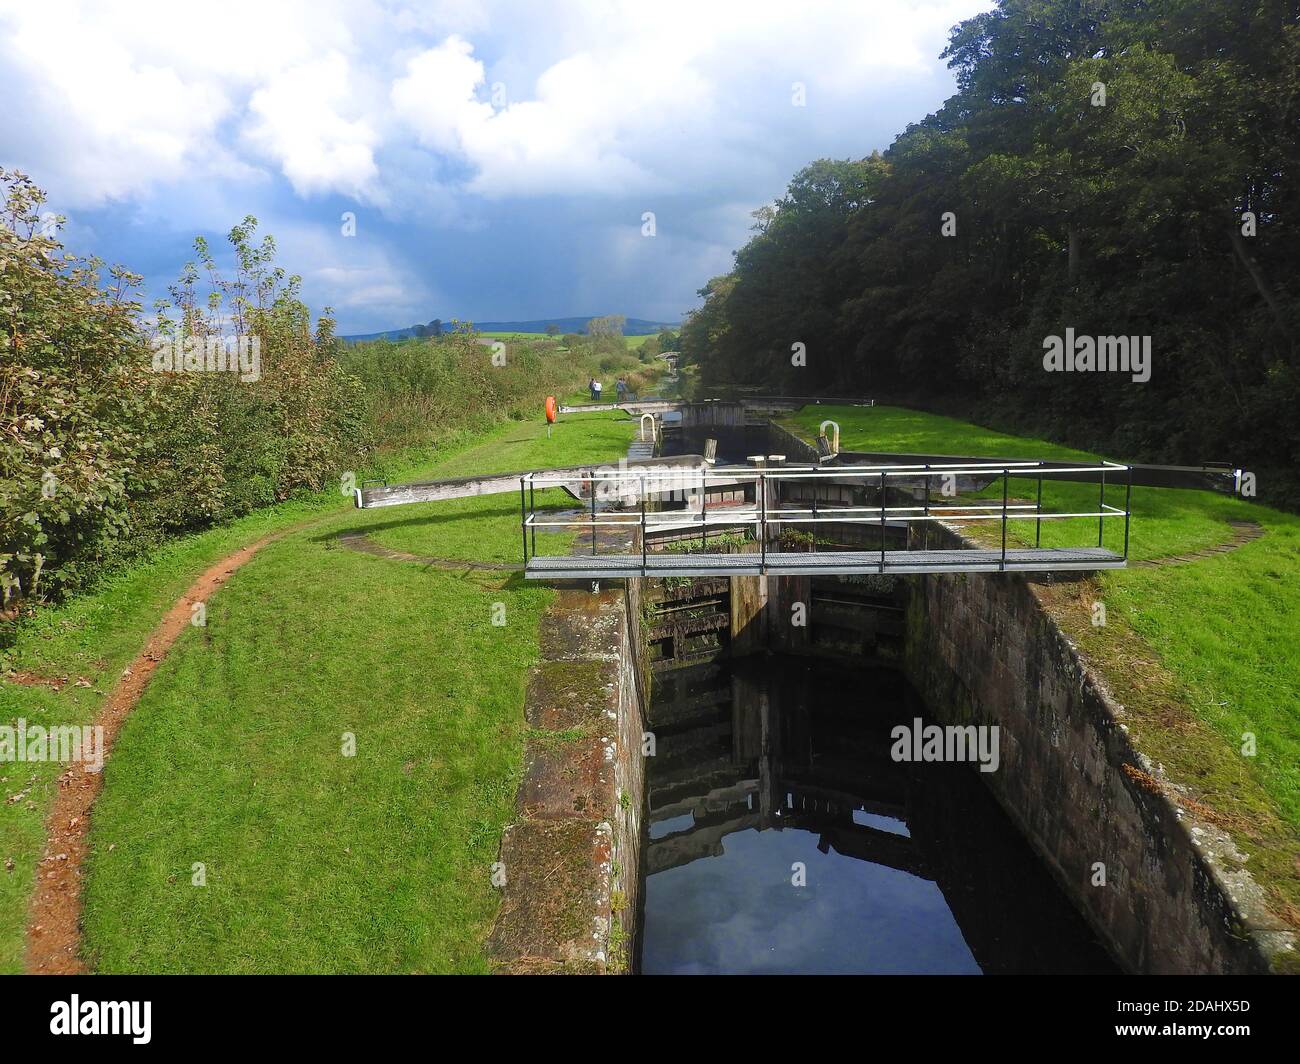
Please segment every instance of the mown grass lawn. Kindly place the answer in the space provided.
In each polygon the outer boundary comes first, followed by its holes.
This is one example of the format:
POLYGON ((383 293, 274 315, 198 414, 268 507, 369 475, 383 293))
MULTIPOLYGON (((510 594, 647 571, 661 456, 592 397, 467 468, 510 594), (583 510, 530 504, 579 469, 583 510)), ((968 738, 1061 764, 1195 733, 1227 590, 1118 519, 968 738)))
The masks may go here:
MULTIPOLYGON (((894 407, 879 406, 874 408, 817 406, 805 408, 784 422, 808 438, 815 437, 819 424, 827 417, 840 423, 842 449, 959 455, 1028 460, 1095 461, 1100 457, 1123 461, 1117 456, 1098 456, 1048 442, 1003 434, 955 419, 894 407)), ((1296 519, 1239 499, 1205 491, 1134 486, 1132 494, 1130 558, 1135 561, 1191 551, 1222 543, 1231 537, 1230 519, 1261 520, 1261 511, 1284 522, 1296 519)), ((1042 506, 1046 512, 1097 512, 1100 498, 1098 485, 1044 481, 1042 506)), ((1097 546, 1098 522, 1094 519, 1044 520, 1041 541, 1043 547, 1097 546)), ((1038 483, 1033 477, 1008 477, 1008 497, 1035 501, 1038 483)), ((1119 553, 1123 550, 1123 518, 1108 518, 1105 523, 1105 546, 1119 553)), ((1034 520, 1009 521, 1008 538, 1027 544, 1034 543, 1034 520)), ((1106 504, 1122 509, 1126 498, 1122 473, 1106 487, 1106 504)), ((1001 504, 1002 486, 1000 479, 978 495, 1001 504)), ((939 480, 932 481, 937 498, 939 480)))
POLYGON ((550 595, 515 578, 500 586, 344 551, 304 536, 270 548, 234 577, 209 609, 207 626, 177 644, 124 728, 94 815, 85 915, 87 955, 99 971, 207 972, 482 971, 479 947, 496 906, 488 875, 501 829, 509 816, 519 759, 523 673, 536 657, 536 628, 550 595), (206 865, 207 887, 190 885, 194 862, 206 865), (493 603, 505 603, 505 627, 492 626, 493 603), (356 756, 342 756, 347 735, 355 736, 356 756))
MULTIPOLYGON (((424 556, 498 562, 521 562, 520 495, 513 493, 448 501, 435 505, 406 506, 385 511, 369 525, 371 538, 385 546, 424 556)), ((562 415, 548 438, 543 426, 533 423, 513 427, 489 448, 479 447, 453 458, 439 470, 439 475, 454 476, 590 464, 617 468, 617 460, 625 456, 634 427, 624 413, 612 410, 608 412, 562 415)), ((538 489, 533 500, 537 510, 578 510, 584 505, 559 489, 538 489)), ((562 553, 568 548, 549 535, 538 533, 537 549, 544 554, 562 553)))
MULTIPOLYGON (((448 575, 433 584, 421 584, 421 569, 337 550, 334 532, 363 523, 381 525, 402 511, 356 512, 343 497, 331 492, 260 512, 221 528, 168 543, 148 562, 105 581, 96 592, 40 613, 20 631, 17 644, 4 654, 8 668, 69 682, 58 691, 0 680, 0 723, 14 723, 19 717, 46 725, 84 724, 93 720, 104 697, 167 609, 205 567, 252 541, 302 522, 327 521, 273 548, 255 563, 283 566, 282 548, 300 565, 321 563, 322 571, 288 568, 295 595, 309 594, 326 572, 333 591, 338 573, 361 574, 382 566, 407 574, 403 589, 426 588, 428 610, 436 617, 444 605, 460 613, 465 596, 493 590, 448 575), (91 686, 75 686, 82 676, 91 686)), ((0 766, 0 973, 21 971, 25 926, 35 867, 44 846, 44 822, 60 765, 9 763, 0 766)), ((389 456, 392 480, 464 473, 496 461, 499 469, 524 468, 547 447, 541 427, 506 422, 471 439, 460 433, 439 450, 451 455, 432 469, 426 460, 389 456)), ((173 652, 191 655, 203 645, 217 646, 231 673, 246 668, 244 636, 263 637, 272 627, 243 618, 228 628, 222 619, 221 596, 242 597, 242 585, 233 581, 214 598, 208 630, 191 630, 173 652)), ((610 414, 563 437, 575 462, 619 457, 632 427, 610 414)), ((455 521, 457 545, 447 549, 452 556, 507 555, 506 540, 517 551, 518 519, 514 509, 484 536, 472 530, 475 520, 455 521)), ((170 660, 156 675, 145 697, 202 708, 210 701, 205 687, 178 696, 204 656, 170 660)), ((535 596, 545 593, 512 585, 492 599, 520 605, 507 615, 521 627, 494 631, 508 648, 541 608, 535 596)), ((347 650, 348 635, 329 628, 356 585, 348 583, 336 600, 296 599, 294 608, 321 608, 326 620, 315 631, 338 640, 338 661, 353 661, 356 651, 347 650)), ((265 614, 283 627, 277 639, 298 628, 284 622, 285 604, 268 597, 265 614)), ((363 684, 340 696, 364 704, 367 689, 363 684)), ((271 657, 280 651, 258 642, 257 655, 271 657)), ((122 755, 115 762, 129 776, 129 758, 122 755)), ((213 704, 218 708, 233 696, 228 689, 213 704)), ((222 689, 206 673, 203 681, 214 692, 222 689)), ((314 662, 318 646, 301 648, 314 662)), ((135 918, 122 906, 123 927, 135 918)), ((255 568, 236 576, 259 580, 255 568)), ((142 819, 136 823, 147 836, 151 827, 142 819)), ((427 631, 423 612, 415 628, 427 631)), ((153 742, 145 735, 142 749, 147 753, 153 742)), ((166 727, 165 713, 157 715, 158 727, 166 727)), ((292 913, 283 916, 287 925, 299 918, 292 913)), ((455 640, 441 643, 455 654, 455 640)), ((384 596, 383 578, 375 590, 384 596)), ((103 797, 112 802, 111 785, 103 797)))
MULTIPOLYGON (((1133 716, 1129 726, 1140 747, 1220 812, 1262 880, 1300 921, 1300 518, 1252 502, 1207 491, 1134 487, 1130 558, 1136 560, 1180 554, 1229 541, 1231 520, 1254 520, 1266 534, 1233 552, 1184 564, 1100 572, 1078 609, 1062 610, 1058 618, 1094 661, 1133 716), (1094 628, 1083 605, 1105 604, 1107 625, 1094 628), (1257 754, 1242 756, 1244 734, 1255 736, 1257 754)), ((1088 459, 1097 457, 1046 442, 1003 434, 958 420, 892 407, 867 408, 818 406, 799 411, 786 424, 811 440, 824 417, 840 423, 842 448, 1011 458, 1088 459)), ((1045 488, 1044 507, 1060 511, 1096 508, 1096 485, 1054 484, 1045 488)), ((1043 546, 1096 544, 1096 522, 1044 522, 1043 546)), ((1034 499, 1035 481, 1012 477, 1010 494, 1034 499)), ((1107 546, 1122 546, 1122 520, 1107 535, 1107 546)), ((1033 523, 1025 522, 1017 538, 1032 543, 1033 523)), ((1106 500, 1123 507, 1122 487, 1106 500)), ((981 494, 1001 498, 1000 482, 981 494)))
MULTIPOLYGON (((474 559, 518 558, 518 509, 514 498, 490 497, 392 510, 343 512, 272 545, 235 574, 209 607, 206 628, 188 630, 161 667, 122 731, 94 816, 86 887, 85 942, 95 970, 118 972, 485 972, 480 946, 497 907, 489 876, 501 830, 510 819, 522 758, 524 674, 537 658, 537 624, 553 593, 510 573, 457 573, 392 561, 339 548, 337 532, 387 530, 428 526, 427 553, 474 559), (207 886, 192 886, 194 865, 203 864, 207 886), (492 624, 497 603, 504 607, 504 626, 492 624), (355 736, 355 757, 343 754, 348 735, 355 736)), ((517 426, 435 469, 435 476, 526 468, 543 452, 554 464, 616 459, 630 439, 631 424, 612 415, 577 420, 547 442, 543 425, 517 426)))
MULTIPOLYGON (((199 534, 167 542, 146 562, 105 579, 94 593, 78 597, 61 607, 43 609, 20 630, 16 644, 5 652, 2 664, 18 672, 63 682, 57 692, 46 685, 26 686, 0 678, 0 723, 13 725, 19 718, 48 727, 90 723, 123 669, 139 651, 165 611, 188 588, 198 574, 219 559, 260 538, 296 524, 314 521, 332 511, 351 512, 347 499, 332 491, 289 502, 199 534)), ((0 974, 22 970, 26 918, 36 864, 43 852, 45 819, 61 768, 57 763, 0 763, 0 974)), ((397 475, 428 471, 428 464, 398 455, 387 459, 397 475)), ((508 435, 513 425, 506 424, 478 434, 479 443, 508 435)), ((447 447, 468 447, 467 437, 458 434, 447 447)))
MULTIPOLYGON (((5 657, 15 670, 66 683, 57 692, 46 686, 26 686, 0 680, 0 723, 12 725, 20 718, 47 727, 84 724, 93 720, 104 697, 128 663, 135 657, 162 615, 185 590, 197 574, 222 557, 273 531, 313 517, 325 507, 340 505, 337 499, 325 498, 287 504, 162 547, 149 563, 110 579, 94 594, 76 599, 64 608, 43 611, 23 630, 17 644, 5 657)), ((43 853, 45 817, 63 765, 49 762, 0 762, 0 937, 0 973, 14 973, 22 968, 27 909, 36 863, 43 853)))

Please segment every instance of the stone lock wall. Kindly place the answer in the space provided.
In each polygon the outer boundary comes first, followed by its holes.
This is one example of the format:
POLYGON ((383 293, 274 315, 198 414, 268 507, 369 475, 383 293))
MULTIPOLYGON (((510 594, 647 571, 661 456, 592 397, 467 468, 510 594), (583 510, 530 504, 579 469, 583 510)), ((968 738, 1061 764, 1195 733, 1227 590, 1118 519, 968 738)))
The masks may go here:
MULTIPOLYGON (((1232 841, 1215 826, 1198 822, 1163 793, 1154 793, 1124 768, 1158 771, 1133 748, 1123 723, 1123 710, 1054 621, 1028 581, 1015 574, 970 576, 954 574, 916 578, 907 614, 906 670, 935 715, 945 722, 1000 726, 1001 764, 997 772, 980 774, 1093 927, 1123 965, 1137 973, 1241 973, 1270 971, 1270 959, 1294 953, 1289 935, 1260 930, 1273 926, 1259 889, 1247 872, 1222 860, 1233 853, 1232 841), (1105 865, 1105 886, 1093 886, 1095 863, 1105 865)), ((942 532, 956 546, 957 533, 942 532)))
POLYGON ((565 587, 542 620, 541 661, 529 678, 524 711, 531 733, 525 748, 524 778, 517 796, 517 820, 503 833, 500 861, 505 874, 501 905, 486 950, 502 972, 629 973, 636 947, 644 778, 643 738, 648 673, 640 630, 640 580, 629 580, 592 591, 589 585, 565 587))

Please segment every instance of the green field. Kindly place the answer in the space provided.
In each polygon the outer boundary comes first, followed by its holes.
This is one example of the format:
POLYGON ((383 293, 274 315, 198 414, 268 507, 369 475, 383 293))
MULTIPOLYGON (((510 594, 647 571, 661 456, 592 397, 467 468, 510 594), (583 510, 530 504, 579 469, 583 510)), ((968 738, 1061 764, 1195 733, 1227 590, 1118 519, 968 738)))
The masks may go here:
MULTIPOLYGON (((233 577, 209 611, 207 629, 188 632, 170 654, 125 726, 95 813, 85 915, 87 951, 98 971, 256 972, 434 972, 487 970, 480 948, 497 906, 488 874, 517 789, 522 749, 524 673, 537 659, 537 624, 553 593, 512 573, 449 573, 339 549, 338 532, 404 529, 425 550, 438 556, 517 560, 519 528, 515 498, 505 496, 342 514, 269 547, 233 577), (207 887, 190 886, 194 861, 207 865, 207 887), (356 736, 356 757, 341 756, 344 733, 356 736), (504 603, 506 625, 491 623, 495 603, 504 603)), ((517 469, 536 464, 618 459, 631 435, 629 422, 590 416, 564 425, 547 441, 541 425, 517 426, 433 470, 437 475, 517 469)))
MULTIPOLYGON (((1282 905, 1300 906, 1300 639, 1300 518, 1253 502, 1206 491, 1134 487, 1132 501, 1131 559, 1155 559, 1225 543, 1233 536, 1229 520, 1257 521, 1266 534, 1232 552, 1184 564, 1101 572, 1082 601, 1061 602, 1057 618, 1102 671, 1133 719, 1130 727, 1139 747, 1218 812, 1251 859, 1251 867, 1282 905), (1105 604, 1107 625, 1094 628, 1086 608, 1093 599, 1105 604), (1256 736, 1258 754, 1242 756, 1244 733, 1256 736)), ((785 423, 810 440, 825 417, 841 424, 841 448, 1010 458, 1087 459, 1096 457, 1046 442, 998 433, 969 423, 905 409, 816 406, 796 414, 785 423)), ((1096 509, 1097 486, 1057 484, 1045 488, 1044 508, 1059 512, 1096 509)), ((1096 545, 1095 520, 1044 522, 1043 545, 1096 545)), ((1035 481, 1011 477, 1010 494, 1033 500, 1035 481)), ((1122 547, 1122 518, 1107 531, 1107 546, 1122 547)), ((1032 520, 1011 535, 1023 542, 1033 542, 1032 520)), ((980 494, 1001 501, 1000 482, 980 494)), ((1122 486, 1106 501, 1123 507, 1122 486)), ((985 533, 1001 532, 992 522, 985 533)))
MULTIPOLYGON (((524 340, 531 341, 549 339, 546 333, 531 333, 489 330, 478 332, 481 337, 506 340, 524 340)), ((634 350, 641 346, 655 334, 624 336, 628 348, 634 350)), ((556 336, 554 340, 559 341, 562 336, 556 336)))
MULTIPOLYGON (((842 449, 1071 461, 1096 461, 1102 457, 1120 461, 1116 456, 1099 456, 1039 440, 1002 434, 962 421, 895 407, 838 407, 821 405, 804 409, 785 423, 811 440, 824 419, 836 420, 840 425, 842 449)), ((1285 526, 1296 522, 1289 516, 1243 500, 1206 491, 1137 487, 1133 488, 1130 556, 1134 561, 1187 552, 1222 543, 1232 536, 1229 520, 1262 520, 1261 512, 1285 526)), ((1043 507, 1047 513, 1097 512, 1099 499, 1098 485, 1044 482, 1043 507)), ((1096 546, 1097 520, 1044 520, 1041 540, 1043 547, 1096 546)), ((1008 477, 1009 498, 1035 501, 1038 483, 1032 477, 1008 477)), ((1009 539, 1032 545, 1035 534, 1034 520, 1026 519, 1009 523, 1009 539)), ((1105 525, 1105 546, 1123 552, 1123 519, 1107 518, 1105 525)), ((1125 496, 1122 474, 1107 488, 1106 503, 1123 509, 1125 496)), ((1002 485, 1000 479, 979 495, 1001 503, 1002 485)))
MULTIPOLYGON (((147 566, 136 567, 105 582, 95 594, 80 597, 61 608, 41 611, 21 632, 18 644, 8 656, 13 669, 69 681, 58 693, 45 686, 23 686, 0 680, 0 722, 11 723, 19 717, 48 726, 85 724, 93 720, 104 697, 123 669, 139 652, 162 615, 202 571, 221 558, 264 535, 320 515, 321 510, 344 505, 337 497, 288 504, 262 511, 244 519, 161 547, 147 566), (75 686, 81 677, 91 684, 88 688, 75 686)), ((0 765, 0 792, 6 800, 23 793, 22 801, 0 801, 0 858, 13 862, 13 870, 0 873, 0 973, 21 971, 27 907, 36 863, 43 851, 45 818, 62 765, 45 762, 0 765)))
MULTIPOLYGON (((384 546, 422 556, 496 562, 519 562, 521 554, 519 496, 515 493, 446 501, 434 507, 417 506, 377 512, 370 537, 384 546)), ((501 439, 499 449, 475 448, 451 459, 439 468, 440 477, 495 473, 578 464, 615 462, 625 454, 635 426, 620 410, 560 416, 549 438, 540 424, 513 425, 501 439)), ((558 488, 535 493, 536 509, 567 509, 580 505, 558 488)), ((542 553, 564 553, 560 545, 538 534, 538 546, 542 553)))

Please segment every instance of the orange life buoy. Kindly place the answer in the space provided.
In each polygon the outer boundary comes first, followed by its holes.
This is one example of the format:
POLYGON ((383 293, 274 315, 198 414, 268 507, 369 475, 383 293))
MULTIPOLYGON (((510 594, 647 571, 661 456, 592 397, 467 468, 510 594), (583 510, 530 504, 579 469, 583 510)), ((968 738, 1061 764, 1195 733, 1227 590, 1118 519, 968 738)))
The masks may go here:
POLYGON ((545 412, 548 423, 553 423, 556 421, 557 407, 555 396, 548 396, 545 401, 545 412))

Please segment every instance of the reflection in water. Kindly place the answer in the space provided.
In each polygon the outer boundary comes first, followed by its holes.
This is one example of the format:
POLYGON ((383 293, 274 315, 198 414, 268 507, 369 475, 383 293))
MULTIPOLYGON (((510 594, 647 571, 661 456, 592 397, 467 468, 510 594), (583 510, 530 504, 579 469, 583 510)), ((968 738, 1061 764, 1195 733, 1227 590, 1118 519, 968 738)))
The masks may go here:
POLYGON ((902 973, 1117 972, 1113 965, 968 764, 897 764, 890 759, 890 728, 925 713, 898 674, 849 672, 821 662, 771 657, 694 668, 657 677, 651 715, 657 755, 649 761, 649 821, 641 969, 645 972, 835 972, 902 973))

